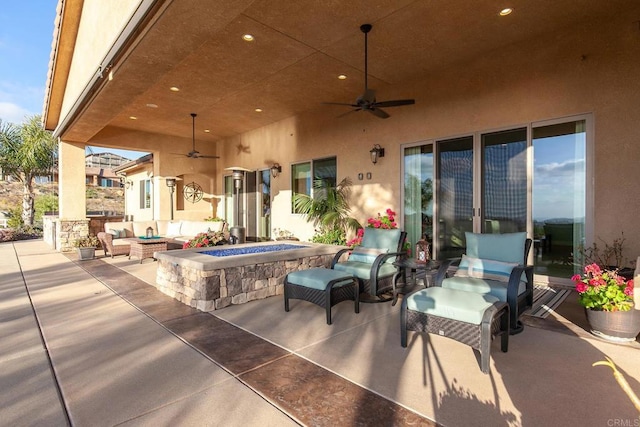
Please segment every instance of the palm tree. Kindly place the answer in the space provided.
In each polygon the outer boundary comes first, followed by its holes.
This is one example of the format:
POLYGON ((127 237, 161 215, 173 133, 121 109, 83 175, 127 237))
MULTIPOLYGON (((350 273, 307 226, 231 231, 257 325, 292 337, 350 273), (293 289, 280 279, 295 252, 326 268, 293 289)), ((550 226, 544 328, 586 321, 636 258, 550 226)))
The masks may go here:
POLYGON ((357 230, 362 227, 357 220, 349 216, 350 210, 348 200, 350 193, 350 188, 352 184, 350 178, 345 178, 334 186, 329 180, 323 179, 318 179, 314 180, 313 189, 313 196, 309 196, 305 194, 296 194, 294 197, 294 203, 295 211, 307 216, 307 221, 313 222, 314 226, 319 228, 320 234, 325 234, 334 231, 345 233, 347 229, 357 230))
POLYGON ((55 156, 57 149, 57 143, 51 132, 44 130, 40 115, 28 117, 26 122, 19 126, 0 120, 0 167, 4 174, 22 182, 23 186, 22 218, 24 225, 33 225, 34 213, 34 197, 33 184, 36 176, 47 174, 55 163, 55 156))

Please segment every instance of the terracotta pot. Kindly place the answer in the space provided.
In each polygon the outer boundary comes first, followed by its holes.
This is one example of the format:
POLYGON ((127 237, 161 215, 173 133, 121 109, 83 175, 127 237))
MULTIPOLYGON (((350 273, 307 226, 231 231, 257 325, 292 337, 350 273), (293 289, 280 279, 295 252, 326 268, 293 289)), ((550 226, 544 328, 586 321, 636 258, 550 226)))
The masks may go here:
POLYGON ((636 310, 611 312, 597 310, 585 309, 586 315, 593 334, 608 341, 617 342, 630 342, 634 341, 640 332, 640 310, 636 310))

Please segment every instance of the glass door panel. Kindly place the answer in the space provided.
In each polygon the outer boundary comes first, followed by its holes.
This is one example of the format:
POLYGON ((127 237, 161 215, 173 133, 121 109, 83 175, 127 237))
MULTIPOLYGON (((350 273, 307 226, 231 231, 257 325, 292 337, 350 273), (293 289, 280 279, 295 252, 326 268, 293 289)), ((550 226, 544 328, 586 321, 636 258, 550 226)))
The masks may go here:
POLYGON ((578 247, 585 242, 586 189, 586 120, 574 121, 533 128, 534 177, 533 188, 534 253, 535 251, 534 272, 541 275, 567 278, 579 272, 581 261, 574 259, 574 254, 579 253, 578 247))
POLYGON ((473 199, 473 167, 474 161, 473 136, 437 142, 437 167, 436 210, 437 214, 436 235, 436 253, 437 259, 443 259, 461 256, 465 251, 466 244, 465 231, 473 231, 473 214, 474 210, 473 199))
POLYGON ((271 226, 271 180, 270 169, 258 171, 258 187, 260 194, 258 201, 259 204, 258 209, 258 222, 257 226, 258 232, 257 236, 259 241, 266 240, 270 240, 271 232, 270 234, 271 226))
POLYGON ((256 185, 257 172, 252 171, 245 173, 245 186, 244 184, 246 202, 245 200, 246 211, 244 213, 246 216, 246 237, 247 241, 257 241, 257 205, 258 201, 257 192, 257 183, 256 185))
POLYGON ((482 162, 482 204, 481 229, 483 233, 494 233, 527 232, 527 160, 526 156, 527 138, 527 128, 510 130, 485 134, 481 135, 482 162))
POLYGON ((404 229, 407 233, 407 239, 413 249, 419 239, 425 234, 430 245, 433 246, 433 208, 434 190, 433 186, 434 178, 434 167, 433 144, 405 148, 404 153, 404 229))

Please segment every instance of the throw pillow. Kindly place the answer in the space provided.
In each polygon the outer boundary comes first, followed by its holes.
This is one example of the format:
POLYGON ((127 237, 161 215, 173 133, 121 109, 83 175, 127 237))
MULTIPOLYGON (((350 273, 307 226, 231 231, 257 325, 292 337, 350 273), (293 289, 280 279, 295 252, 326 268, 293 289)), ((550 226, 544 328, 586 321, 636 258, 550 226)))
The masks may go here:
POLYGON ((373 264, 378 255, 388 253, 388 249, 371 248, 367 248, 360 246, 356 246, 353 250, 348 259, 349 261, 353 261, 366 263, 373 264))
POLYGON ((511 272, 518 263, 510 263, 492 260, 481 259, 463 255, 457 270, 454 275, 456 277, 471 277, 475 278, 508 282, 511 272))
POLYGON ((126 231, 123 229, 112 229, 108 232, 114 236, 114 239, 118 238, 122 238, 126 237, 126 231))
POLYGON ((181 234, 181 222, 169 222, 167 225, 167 231, 166 236, 169 237, 173 237, 180 236, 181 234))

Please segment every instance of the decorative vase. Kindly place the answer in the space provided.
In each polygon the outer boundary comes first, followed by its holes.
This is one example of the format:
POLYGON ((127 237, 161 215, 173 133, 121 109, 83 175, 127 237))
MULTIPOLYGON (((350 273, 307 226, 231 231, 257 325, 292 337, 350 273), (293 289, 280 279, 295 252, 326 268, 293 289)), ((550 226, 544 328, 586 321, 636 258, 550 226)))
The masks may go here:
POLYGON ((95 247, 85 247, 81 248, 76 248, 79 250, 77 250, 79 257, 80 260, 86 260, 93 259, 95 255, 95 247))
POLYGON ((620 311, 612 312, 597 310, 585 309, 586 315, 591 329, 591 333, 608 341, 615 342, 631 342, 635 341, 637 336, 640 332, 640 310, 620 311))

